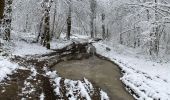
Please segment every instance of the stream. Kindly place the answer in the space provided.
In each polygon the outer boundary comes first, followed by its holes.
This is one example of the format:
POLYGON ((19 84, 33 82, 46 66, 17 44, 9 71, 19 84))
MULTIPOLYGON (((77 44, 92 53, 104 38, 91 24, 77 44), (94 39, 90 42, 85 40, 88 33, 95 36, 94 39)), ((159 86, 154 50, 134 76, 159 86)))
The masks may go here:
POLYGON ((102 89, 106 92, 107 92, 109 97, 110 97, 110 100, 134 100, 132 96, 125 90, 124 86, 120 80, 120 77, 122 77, 120 70, 117 65, 105 60, 103 60, 95 56, 93 56, 88 59, 78 60, 73 60, 61 62, 53 67, 53 70, 57 70, 58 74, 62 77, 74 80, 81 80, 85 77, 86 78, 91 82, 102 89))

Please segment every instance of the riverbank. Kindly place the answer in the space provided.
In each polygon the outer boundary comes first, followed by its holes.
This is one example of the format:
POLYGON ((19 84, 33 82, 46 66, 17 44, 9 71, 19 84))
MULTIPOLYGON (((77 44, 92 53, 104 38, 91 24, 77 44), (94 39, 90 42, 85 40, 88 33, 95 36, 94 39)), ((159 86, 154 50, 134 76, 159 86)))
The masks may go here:
POLYGON ((118 50, 118 48, 114 48, 108 45, 107 45, 103 42, 100 42, 92 44, 96 47, 97 54, 107 58, 115 63, 119 66, 123 73, 123 77, 120 80, 127 86, 127 90, 133 94, 137 94, 136 95, 132 95, 137 99, 142 100, 146 99, 149 100, 169 100, 170 96, 170 87, 169 89, 170 83, 170 63, 160 62, 154 62, 148 59, 145 59, 134 53, 136 52, 131 53, 125 52, 128 51, 127 48, 123 48, 126 49, 127 50, 122 51, 124 49, 118 50), (109 51, 108 49, 109 47, 109 51))

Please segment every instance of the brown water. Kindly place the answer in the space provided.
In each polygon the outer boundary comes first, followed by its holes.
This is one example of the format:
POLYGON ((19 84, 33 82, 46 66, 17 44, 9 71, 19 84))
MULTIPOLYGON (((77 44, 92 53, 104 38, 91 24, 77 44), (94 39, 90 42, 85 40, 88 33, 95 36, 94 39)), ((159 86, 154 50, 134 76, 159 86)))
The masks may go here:
POLYGON ((124 85, 122 84, 120 80, 121 74, 119 69, 117 65, 115 65, 112 63, 108 61, 100 59, 96 57, 90 57, 92 58, 81 60, 75 60, 62 62, 56 65, 56 66, 53 68, 57 70, 59 75, 65 78, 67 78, 75 80, 80 80, 84 78, 84 77, 88 79, 90 81, 94 83, 108 93, 110 100, 134 100, 132 96, 124 89, 124 85))

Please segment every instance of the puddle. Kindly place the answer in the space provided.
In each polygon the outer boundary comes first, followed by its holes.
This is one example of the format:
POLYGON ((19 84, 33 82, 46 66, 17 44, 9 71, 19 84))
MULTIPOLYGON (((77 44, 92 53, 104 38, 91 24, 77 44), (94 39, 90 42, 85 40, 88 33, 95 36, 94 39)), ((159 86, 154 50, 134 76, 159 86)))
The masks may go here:
POLYGON ((88 59, 78 60, 74 60, 62 62, 54 66, 53 69, 57 70, 58 74, 62 77, 75 80, 82 80, 84 77, 101 88, 106 92, 107 92, 110 98, 110 100, 134 100, 132 96, 125 90, 124 86, 120 80, 121 75, 120 71, 118 67, 112 63, 108 61, 100 59, 97 57, 92 57, 88 59))

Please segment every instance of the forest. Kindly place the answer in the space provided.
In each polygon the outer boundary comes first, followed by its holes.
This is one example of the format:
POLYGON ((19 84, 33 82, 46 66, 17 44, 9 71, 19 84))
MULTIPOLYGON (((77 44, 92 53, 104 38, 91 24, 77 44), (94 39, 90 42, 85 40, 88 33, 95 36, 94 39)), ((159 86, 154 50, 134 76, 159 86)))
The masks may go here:
POLYGON ((170 100, 170 0, 0 0, 0 100, 170 100))

